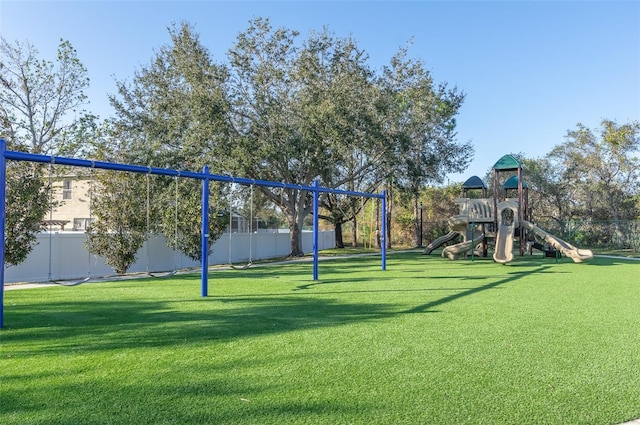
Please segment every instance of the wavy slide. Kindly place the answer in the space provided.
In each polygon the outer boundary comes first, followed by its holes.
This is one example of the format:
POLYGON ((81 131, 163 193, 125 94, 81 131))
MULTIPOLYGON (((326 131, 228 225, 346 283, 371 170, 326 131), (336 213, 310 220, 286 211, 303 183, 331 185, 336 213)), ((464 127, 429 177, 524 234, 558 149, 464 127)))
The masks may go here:
POLYGON ((577 263, 593 258, 593 254, 591 250, 583 249, 579 249, 565 241, 557 237, 552 235, 533 224, 527 221, 523 221, 522 226, 537 235, 543 238, 548 243, 558 250, 564 255, 570 258, 577 263))
POLYGON ((442 257, 447 257, 451 260, 457 260, 460 256, 465 254, 475 247, 478 244, 482 242, 484 238, 484 234, 482 233, 476 237, 472 240, 467 241, 453 245, 445 247, 442 252, 442 257))
POLYGON ((439 247, 445 243, 450 241, 454 239, 460 235, 460 233, 456 231, 452 231, 438 238, 426 247, 423 254, 427 255, 431 253, 435 249, 439 247))

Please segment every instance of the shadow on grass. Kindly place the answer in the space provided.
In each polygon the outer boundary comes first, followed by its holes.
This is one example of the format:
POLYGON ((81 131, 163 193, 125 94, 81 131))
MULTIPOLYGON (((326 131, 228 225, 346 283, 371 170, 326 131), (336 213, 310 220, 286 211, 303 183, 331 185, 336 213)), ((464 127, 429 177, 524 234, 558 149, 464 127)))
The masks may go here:
MULTIPOLYGON (((441 278, 475 281, 486 278, 500 278, 482 286, 408 289, 402 287, 379 289, 351 286, 352 278, 338 279, 299 285, 289 293, 226 295, 195 299, 182 299, 178 296, 160 300, 64 300, 57 299, 39 300, 28 304, 12 306, 6 313, 8 328, 0 334, 3 343, 16 343, 24 345, 24 355, 37 355, 43 351, 50 352, 109 350, 137 347, 169 346, 176 344, 197 344, 213 340, 230 340, 303 329, 336 326, 359 322, 373 321, 401 314, 430 312, 435 307, 516 281, 528 275, 553 272, 548 265, 533 270, 519 271, 513 269, 505 275, 488 277, 464 276, 420 277, 428 281, 441 278), (400 292, 432 293, 436 291, 455 292, 449 295, 403 310, 391 303, 346 302, 340 299, 340 294, 400 292), (335 288, 328 292, 309 290, 328 284, 335 288), (296 296, 296 290, 313 296, 296 296), (317 297, 331 294, 339 296, 334 298, 317 297)), ((250 270, 244 277, 252 280, 277 277, 284 273, 299 277, 300 271, 298 265, 281 270, 269 268, 250 270)), ((174 276, 171 281, 180 286, 194 280, 193 275, 174 276)), ((159 281, 151 279, 128 282, 126 287, 147 285, 159 281)), ((214 272, 214 278, 237 277, 237 271, 214 272)), ((367 278, 360 278, 359 282, 368 282, 367 278)))
POLYGON ((12 326, 1 334, 3 344, 16 343, 30 348, 18 354, 33 356, 54 352, 64 353, 70 351, 77 353, 85 351, 164 346, 179 344, 195 344, 215 340, 229 340, 290 331, 294 330, 332 326, 377 319, 389 315, 391 306, 387 304, 355 303, 342 303, 337 300, 295 297, 258 296, 245 299, 236 298, 237 307, 228 304, 222 308, 212 299, 176 302, 132 301, 89 301, 49 302, 13 307, 8 315, 7 321, 12 326))
POLYGON ((532 274, 547 273, 548 266, 545 266, 538 269, 519 272, 510 272, 507 277, 484 285, 462 291, 415 307, 405 311, 407 313, 420 313, 429 312, 430 309, 456 300, 465 297, 494 288, 507 283, 511 283, 521 278, 530 276, 532 274))

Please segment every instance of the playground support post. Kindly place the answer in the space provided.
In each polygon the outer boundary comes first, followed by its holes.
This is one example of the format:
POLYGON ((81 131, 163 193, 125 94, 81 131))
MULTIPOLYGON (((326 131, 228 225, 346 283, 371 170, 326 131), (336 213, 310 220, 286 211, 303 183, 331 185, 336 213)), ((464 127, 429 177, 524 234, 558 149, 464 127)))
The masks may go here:
POLYGON ((387 228, 386 230, 387 223, 386 210, 387 212, 386 205, 387 191, 383 190, 381 198, 382 200, 382 225, 381 234, 382 232, 381 240, 381 244, 382 270, 385 271, 386 269, 386 244, 387 228))
POLYGON ((208 233, 209 225, 209 219, 208 215, 209 211, 209 167, 204 165, 203 170, 204 178, 202 181, 202 220, 201 235, 202 233, 201 242, 201 297, 208 297, 208 263, 209 231, 208 233))
POLYGON ((319 184, 318 180, 314 180, 314 188, 316 189, 313 193, 313 281, 318 281, 318 262, 319 258, 318 249, 319 221, 318 217, 319 215, 319 194, 318 187, 319 189, 319 184))
POLYGON ((0 279, 1 283, 0 292, 0 329, 2 329, 4 325, 4 306, 5 260, 5 229, 6 207, 6 159, 5 155, 6 147, 6 143, 4 139, 0 139, 0 279))
POLYGON ((473 246, 473 242, 475 238, 475 231, 476 223, 473 221, 471 224, 471 239, 472 243, 471 250, 471 259, 472 263, 474 261, 475 247, 473 246))

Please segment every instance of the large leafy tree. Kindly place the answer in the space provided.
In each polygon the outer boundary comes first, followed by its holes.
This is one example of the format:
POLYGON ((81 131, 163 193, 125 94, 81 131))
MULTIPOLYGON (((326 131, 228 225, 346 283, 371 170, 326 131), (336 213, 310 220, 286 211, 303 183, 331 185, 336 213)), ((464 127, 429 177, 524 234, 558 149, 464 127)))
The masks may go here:
MULTIPOLYGON (((41 154, 73 154, 82 143, 85 136, 93 127, 96 118, 79 109, 87 101, 84 91, 89 85, 86 69, 79 60, 76 51, 68 41, 60 41, 55 62, 41 59, 35 46, 27 42, 10 42, 0 37, 0 137, 7 140, 9 148, 41 154)), ((49 192, 47 172, 42 165, 10 162, 7 171, 7 239, 6 263, 11 264, 20 264, 31 251, 36 239, 36 234, 42 230, 42 221, 49 207, 49 192)))
POLYGON ((616 220, 637 218, 639 213, 636 197, 640 189, 640 159, 637 155, 640 151, 640 123, 636 121, 623 124, 619 124, 614 121, 603 119, 598 129, 591 129, 579 123, 576 129, 568 131, 565 143, 556 147, 548 154, 548 158, 564 170, 563 180, 578 188, 577 200, 581 209, 580 215, 596 219, 616 220))
MULTIPOLYGON (((90 181, 89 187, 90 211, 94 220, 87 229, 88 239, 86 246, 92 253, 102 256, 106 264, 112 267, 117 274, 124 274, 135 261, 137 253, 147 237, 148 230, 146 226, 146 190, 145 179, 138 174, 122 172, 89 169, 86 174, 90 181)), ((88 145, 88 150, 92 159, 109 162, 128 163, 134 162, 133 139, 127 131, 110 120, 105 120, 88 145)))
POLYGON ((580 238, 580 243, 596 245, 629 239, 623 220, 637 219, 640 213, 639 193, 640 189, 640 160, 638 156, 640 145, 640 123, 634 122, 619 124, 605 118, 595 130, 578 123, 576 129, 568 131, 565 142, 557 146, 543 158, 533 159, 521 158, 525 171, 525 178, 529 186, 529 203, 534 221, 570 237, 572 232, 580 238), (576 231, 574 220, 579 220, 580 224, 576 231), (605 222, 611 226, 602 226, 605 222))
MULTIPOLYGON (((377 189, 384 176, 379 165, 391 155, 392 149, 384 142, 382 127, 383 122, 379 87, 375 84, 374 75, 366 63, 368 56, 360 50, 352 39, 336 39, 326 31, 313 35, 304 44, 305 49, 301 52, 299 70, 306 83, 301 89, 297 98, 304 117, 302 132, 325 147, 326 158, 329 162, 318 169, 322 186, 346 189, 352 191, 370 192, 377 189)), ((368 199, 336 194, 327 194, 322 197, 321 204, 324 212, 320 217, 334 224, 336 247, 344 247, 342 224, 354 221, 352 244, 357 242, 357 227, 356 218, 368 199)))
MULTIPOLYGON (((229 94, 232 104, 232 119, 235 143, 231 156, 235 162, 231 164, 233 171, 251 178, 259 178, 267 180, 311 184, 318 174, 313 167, 317 160, 323 161, 321 144, 315 145, 301 130, 302 115, 296 111, 295 96, 303 83, 295 72, 295 63, 298 53, 294 43, 299 33, 284 29, 273 30, 268 20, 256 18, 244 33, 239 34, 236 42, 229 52, 232 75, 229 94)), ((304 191, 290 188, 275 189, 260 187, 263 194, 279 205, 287 215, 291 232, 291 256, 298 256, 303 254, 300 234, 304 217, 309 213, 311 206, 311 195, 304 191)))
MULTIPOLYGON (((124 162, 135 162, 147 165, 182 170, 186 169, 200 171, 205 164, 220 169, 220 164, 228 155, 227 118, 228 107, 223 88, 227 77, 226 68, 213 63, 208 50, 200 43, 198 35, 190 25, 184 23, 169 28, 171 43, 160 48, 151 63, 139 70, 131 82, 118 81, 118 93, 109 97, 117 114, 110 124, 110 137, 102 153, 110 152, 124 158, 124 162)), ((200 203, 199 190, 194 185, 198 182, 183 182, 179 184, 179 214, 169 213, 176 202, 175 185, 171 179, 153 179, 153 186, 150 191, 150 206, 151 226, 141 222, 131 223, 130 231, 134 233, 142 227, 148 227, 147 231, 159 230, 163 233, 172 247, 195 259, 200 259, 200 203)), ((211 225, 209 243, 213 243, 223 230, 222 219, 215 215, 210 218, 211 225)), ((218 191, 212 191, 212 205, 220 202, 218 191)), ((138 215, 146 216, 147 211, 137 211, 138 215)), ((141 192, 137 197, 144 198, 147 193, 141 192)), ((116 221, 108 227, 117 226, 116 221)))
MULTIPOLYGON (((268 19, 259 18, 250 22, 249 28, 239 35, 229 54, 232 77, 230 87, 235 144, 233 148, 234 170, 248 177, 310 185, 318 178, 324 186, 354 189, 371 189, 378 161, 384 155, 377 104, 379 94, 366 63, 367 57, 350 38, 337 38, 326 30, 311 33, 307 39, 300 41, 298 32, 281 28, 273 29, 268 19)), ((291 256, 303 255, 300 233, 305 218, 312 209, 310 194, 294 188, 281 190, 261 187, 263 194, 281 207, 288 218, 291 237, 291 256)), ((327 211, 326 218, 338 226, 354 214, 334 199, 326 198, 323 204, 327 211)))
POLYGON ((73 136, 87 119, 87 114, 79 109, 88 101, 83 91, 90 85, 87 71, 78 58, 77 53, 69 41, 60 41, 55 62, 40 59, 38 49, 28 42, 17 42, 13 44, 0 37, 0 118, 5 137, 27 146, 32 153, 57 154, 61 152, 69 153, 66 145, 73 139, 72 147, 76 145, 73 136))
MULTIPOLYGON (((10 265, 17 265, 24 261, 33 248, 36 242, 37 233, 44 229, 42 221, 50 207, 50 189, 46 177, 45 168, 40 165, 31 163, 10 161, 7 165, 6 176, 7 181, 5 202, 7 212, 5 220, 5 264, 10 265)), ((25 147, 9 143, 7 148, 24 151, 25 147)))
POLYGON ((519 157, 525 172, 524 178, 528 186, 529 193, 528 200, 532 218, 536 222, 552 220, 561 230, 568 219, 577 218, 580 213, 580 188, 567 179, 566 169, 548 156, 533 159, 524 157, 519 157))
POLYGON ((87 246, 92 252, 105 258, 105 263, 110 266, 119 274, 124 274, 136 259, 136 254, 146 239, 145 224, 145 216, 142 212, 145 207, 145 198, 140 196, 144 189, 144 180, 136 175, 113 171, 101 171, 95 185, 91 188, 92 206, 96 220, 88 228, 89 241, 87 246))
MULTIPOLYGON (((390 65, 385 67, 380 81, 387 105, 386 124, 389 142, 394 148, 395 161, 389 164, 389 180, 393 185, 410 194, 412 200, 414 231, 416 245, 420 245, 419 236, 419 191, 428 183, 441 183, 448 172, 462 172, 468 165, 473 155, 473 149, 470 142, 461 143, 456 140, 456 116, 466 96, 455 88, 449 88, 446 83, 436 84, 422 61, 408 57, 408 50, 403 48, 398 51, 391 60, 390 65)), ((391 221, 391 214, 388 210, 388 220, 391 221)))

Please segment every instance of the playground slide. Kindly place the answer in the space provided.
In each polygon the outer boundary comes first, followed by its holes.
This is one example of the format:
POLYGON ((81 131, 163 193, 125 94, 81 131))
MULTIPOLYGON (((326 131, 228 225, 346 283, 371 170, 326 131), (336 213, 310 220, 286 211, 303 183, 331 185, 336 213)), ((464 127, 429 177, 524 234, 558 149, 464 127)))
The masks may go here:
POLYGON ((452 231, 438 238, 427 246, 424 251, 424 254, 427 255, 431 253, 435 249, 439 247, 445 243, 450 241, 454 239, 460 235, 460 233, 456 231, 452 231))
POLYGON ((515 230, 518 226, 518 221, 516 216, 517 212, 517 204, 514 204, 511 200, 506 202, 502 202, 498 207, 499 211, 498 210, 500 220, 495 239, 495 244, 493 257, 494 261, 503 264, 513 261, 513 254, 514 236, 515 230))
POLYGON ((445 247, 442 252, 442 257, 447 257, 451 260, 455 260, 461 256, 468 252, 472 249, 478 244, 482 242, 484 238, 484 234, 480 234, 472 240, 467 241, 453 245, 445 247))
POLYGON ((548 243, 558 250, 564 255, 570 258, 577 263, 593 258, 593 254, 591 250, 579 249, 563 240, 546 232, 535 225, 527 221, 523 221, 522 226, 537 235, 543 238, 548 243))
POLYGON ((460 233, 464 233, 466 230, 468 224, 468 218, 467 216, 459 215, 455 215, 457 216, 453 216, 448 219, 448 223, 451 229, 451 230, 456 231, 460 233))
POLYGON ((501 224, 499 225, 495 240, 495 245, 493 257, 494 261, 503 264, 513 261, 513 247, 515 226, 512 222, 511 224, 501 224))

